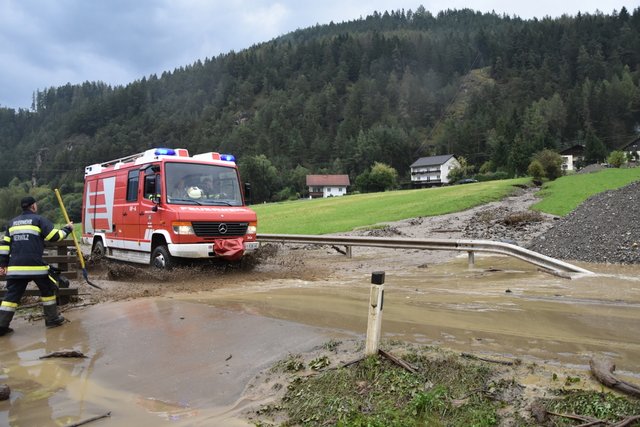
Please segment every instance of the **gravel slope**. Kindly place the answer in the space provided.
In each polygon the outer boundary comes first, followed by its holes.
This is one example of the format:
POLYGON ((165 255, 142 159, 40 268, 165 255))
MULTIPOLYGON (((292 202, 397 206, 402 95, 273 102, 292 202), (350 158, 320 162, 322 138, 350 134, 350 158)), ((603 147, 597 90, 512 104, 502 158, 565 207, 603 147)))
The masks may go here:
POLYGON ((618 189, 604 192, 591 197, 569 214, 557 221, 549 230, 533 239, 528 248, 552 257, 567 260, 574 260, 597 263, 634 264, 640 263, 640 181, 618 189))

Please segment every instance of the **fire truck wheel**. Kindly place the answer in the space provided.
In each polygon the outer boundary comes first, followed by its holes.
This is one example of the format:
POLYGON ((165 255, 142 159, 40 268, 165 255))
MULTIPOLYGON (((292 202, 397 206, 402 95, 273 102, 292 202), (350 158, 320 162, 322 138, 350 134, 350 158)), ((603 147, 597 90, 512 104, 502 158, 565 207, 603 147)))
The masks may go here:
POLYGON ((173 258, 165 245, 161 245, 156 247, 153 251, 151 255, 151 266, 160 269, 164 269, 168 270, 172 268, 175 264, 173 258))
POLYGON ((105 255, 106 251, 103 243, 102 240, 98 239, 99 240, 96 240, 93 246, 91 253, 93 259, 98 260, 102 259, 105 255))

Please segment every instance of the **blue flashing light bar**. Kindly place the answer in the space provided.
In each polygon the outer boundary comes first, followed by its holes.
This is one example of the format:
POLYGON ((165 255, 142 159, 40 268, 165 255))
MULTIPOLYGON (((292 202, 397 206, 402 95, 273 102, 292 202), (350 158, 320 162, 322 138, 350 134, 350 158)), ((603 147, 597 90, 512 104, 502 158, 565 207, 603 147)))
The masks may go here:
POLYGON ((224 161, 234 162, 235 164, 235 156, 230 154, 220 154, 220 159, 224 161))
POLYGON ((156 148, 154 155, 166 155, 175 156, 176 154, 175 150, 170 148, 156 148))

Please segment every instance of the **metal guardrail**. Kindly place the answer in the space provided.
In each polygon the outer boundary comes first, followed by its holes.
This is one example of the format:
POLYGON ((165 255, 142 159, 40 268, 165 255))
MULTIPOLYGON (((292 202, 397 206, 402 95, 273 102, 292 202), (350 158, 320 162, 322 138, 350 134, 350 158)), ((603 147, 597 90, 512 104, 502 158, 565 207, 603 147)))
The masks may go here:
POLYGON ((469 263, 473 265, 475 252, 481 252, 498 254, 510 256, 551 271, 573 273, 594 274, 590 271, 573 265, 512 244, 487 240, 471 240, 419 239, 399 238, 332 236, 318 235, 258 234, 257 241, 267 243, 291 243, 346 246, 349 254, 351 246, 361 246, 402 249, 442 250, 449 251, 469 252, 469 263))

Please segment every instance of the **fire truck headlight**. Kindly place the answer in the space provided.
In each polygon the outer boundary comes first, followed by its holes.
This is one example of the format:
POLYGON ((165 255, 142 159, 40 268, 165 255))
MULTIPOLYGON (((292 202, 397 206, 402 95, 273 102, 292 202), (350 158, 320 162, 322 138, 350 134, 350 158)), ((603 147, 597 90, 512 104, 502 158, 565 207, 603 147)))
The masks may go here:
POLYGON ((172 225, 174 233, 180 235, 191 235, 195 234, 192 226, 191 223, 187 222, 173 222, 172 225))
POLYGON ((251 222, 247 228, 246 234, 256 234, 257 232, 257 226, 255 222, 251 222))

